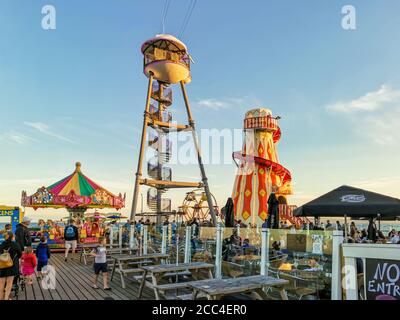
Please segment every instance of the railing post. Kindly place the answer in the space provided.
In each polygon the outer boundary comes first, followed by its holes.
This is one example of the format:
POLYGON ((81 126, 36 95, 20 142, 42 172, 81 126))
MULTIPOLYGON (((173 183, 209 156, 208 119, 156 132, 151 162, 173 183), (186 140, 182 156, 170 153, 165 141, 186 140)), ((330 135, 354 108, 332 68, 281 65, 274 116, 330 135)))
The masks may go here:
POLYGON ((144 255, 148 253, 147 250, 148 252, 148 226, 146 225, 144 226, 143 227, 143 253, 144 255))
POLYGON ((179 235, 177 232, 175 240, 176 244, 176 265, 179 265, 179 235))
POLYGON ((167 230, 167 226, 163 226, 162 229, 162 235, 161 252, 162 254, 166 254, 166 250, 167 230))
POLYGON ((133 250, 134 248, 135 241, 134 240, 134 235, 135 231, 134 226, 133 224, 130 229, 129 245, 130 249, 133 250))
POLYGON ((118 237, 119 247, 121 250, 122 246, 122 240, 123 228, 120 224, 119 229, 119 239, 118 237))
POLYGON ((109 239, 111 249, 113 247, 114 237, 114 233, 113 226, 111 226, 110 228, 110 232, 109 239))
POLYGON ((340 253, 341 246, 342 242, 343 244, 344 239, 342 231, 336 230, 333 231, 332 248, 332 275, 331 282, 332 280, 331 287, 331 300, 342 300, 342 281, 341 252, 340 253))
POLYGON ((268 276, 269 258, 269 232, 267 228, 262 228, 262 235, 261 254, 261 268, 260 273, 261 275, 268 276))
POLYGON ((189 263, 191 259, 191 235, 192 237, 191 231, 192 229, 189 225, 187 228, 186 226, 185 243, 185 250, 184 263, 189 263))
POLYGON ((143 253, 143 243, 144 245, 143 238, 143 231, 144 229, 142 223, 140 226, 140 230, 139 228, 140 232, 140 255, 144 254, 143 253))
POLYGON ((172 227, 170 223, 168 226, 168 245, 171 246, 172 238, 172 227))
POLYGON ((216 249, 215 268, 215 278, 218 279, 222 279, 222 267, 221 269, 222 261, 222 239, 223 229, 221 225, 222 224, 217 224, 216 233, 216 249))

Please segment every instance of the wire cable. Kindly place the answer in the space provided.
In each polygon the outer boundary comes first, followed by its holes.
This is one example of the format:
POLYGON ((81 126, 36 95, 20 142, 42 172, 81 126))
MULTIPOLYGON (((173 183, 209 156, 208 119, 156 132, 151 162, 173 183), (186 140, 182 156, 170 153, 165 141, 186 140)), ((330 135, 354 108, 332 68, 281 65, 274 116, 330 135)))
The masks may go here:
POLYGON ((162 14, 162 32, 164 35, 165 31, 165 25, 166 19, 169 9, 171 1, 172 0, 165 0, 164 6, 162 14))
POLYGON ((188 25, 195 7, 197 2, 197 0, 192 0, 189 6, 183 22, 181 30, 179 36, 179 38, 181 38, 188 25))

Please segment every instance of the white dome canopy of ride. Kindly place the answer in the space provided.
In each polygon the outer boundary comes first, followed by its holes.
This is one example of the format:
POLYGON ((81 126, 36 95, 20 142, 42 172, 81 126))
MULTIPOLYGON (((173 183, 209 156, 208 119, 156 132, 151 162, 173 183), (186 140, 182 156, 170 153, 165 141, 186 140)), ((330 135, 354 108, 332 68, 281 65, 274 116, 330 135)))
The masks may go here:
POLYGON ((180 52, 186 52, 188 51, 187 47, 182 41, 171 35, 167 34, 160 34, 144 42, 141 48, 142 53, 144 54, 149 48, 154 47, 160 47, 165 50, 175 52, 179 51, 180 52))

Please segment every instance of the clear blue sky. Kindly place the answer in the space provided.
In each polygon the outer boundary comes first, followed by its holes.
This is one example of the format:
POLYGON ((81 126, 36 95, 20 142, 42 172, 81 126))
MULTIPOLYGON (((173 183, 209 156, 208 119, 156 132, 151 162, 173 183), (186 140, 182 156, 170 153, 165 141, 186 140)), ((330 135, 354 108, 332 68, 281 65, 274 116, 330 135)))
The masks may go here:
MULTIPOLYGON (((196 62, 192 70, 193 82, 187 87, 199 128, 241 128, 245 110, 264 105, 281 117, 282 139, 278 147, 280 161, 292 171, 295 194, 290 202, 300 204, 345 183, 400 197, 399 147, 400 117, 400 2, 396 0, 375 1, 371 0, 323 1, 318 0, 234 1, 198 0, 188 27, 181 38, 188 46, 196 62), (347 31, 341 27, 341 8, 348 3, 356 8, 357 30, 347 31), (210 108, 201 107, 203 101, 209 101, 210 108)), ((40 185, 48 185, 72 172, 76 161, 81 161, 85 173, 115 193, 127 192, 128 213, 130 207, 147 82, 142 72, 141 42, 161 32, 161 17, 164 1, 101 0, 95 1, 60 0, 46 1, 0 0, 0 204, 19 205, 21 189, 33 193, 40 185), (49 3, 57 9, 57 30, 44 31, 41 27, 41 8, 49 3)), ((211 188, 221 207, 231 193, 236 167, 232 164, 206 166, 211 188)), ((178 35, 189 1, 172 0, 166 22, 166 32, 178 35)), ((199 176, 196 166, 181 167, 173 172, 176 178, 199 176)), ((183 193, 171 193, 177 206, 183 198, 183 193)), ((173 109, 182 110, 182 103, 179 97, 173 109)))

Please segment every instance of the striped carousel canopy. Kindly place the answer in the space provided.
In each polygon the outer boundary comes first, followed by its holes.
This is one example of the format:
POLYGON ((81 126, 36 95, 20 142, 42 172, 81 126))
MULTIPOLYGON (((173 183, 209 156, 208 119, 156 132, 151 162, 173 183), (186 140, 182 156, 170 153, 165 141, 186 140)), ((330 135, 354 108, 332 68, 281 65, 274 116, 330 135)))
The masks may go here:
POLYGON ((82 196, 90 196, 96 192, 96 190, 105 190, 86 176, 81 172, 81 164, 76 162, 76 168, 75 172, 61 180, 46 188, 54 195, 68 195, 72 190, 76 194, 82 196))
POLYGON ((60 208, 64 207, 71 208, 79 207, 86 208, 114 208, 119 209, 125 207, 125 197, 120 194, 117 196, 108 191, 90 179, 81 172, 81 164, 77 161, 75 170, 72 174, 49 186, 40 188, 36 193, 31 196, 27 196, 25 190, 22 195, 22 205, 26 207, 33 207, 34 209, 47 207, 60 208))

